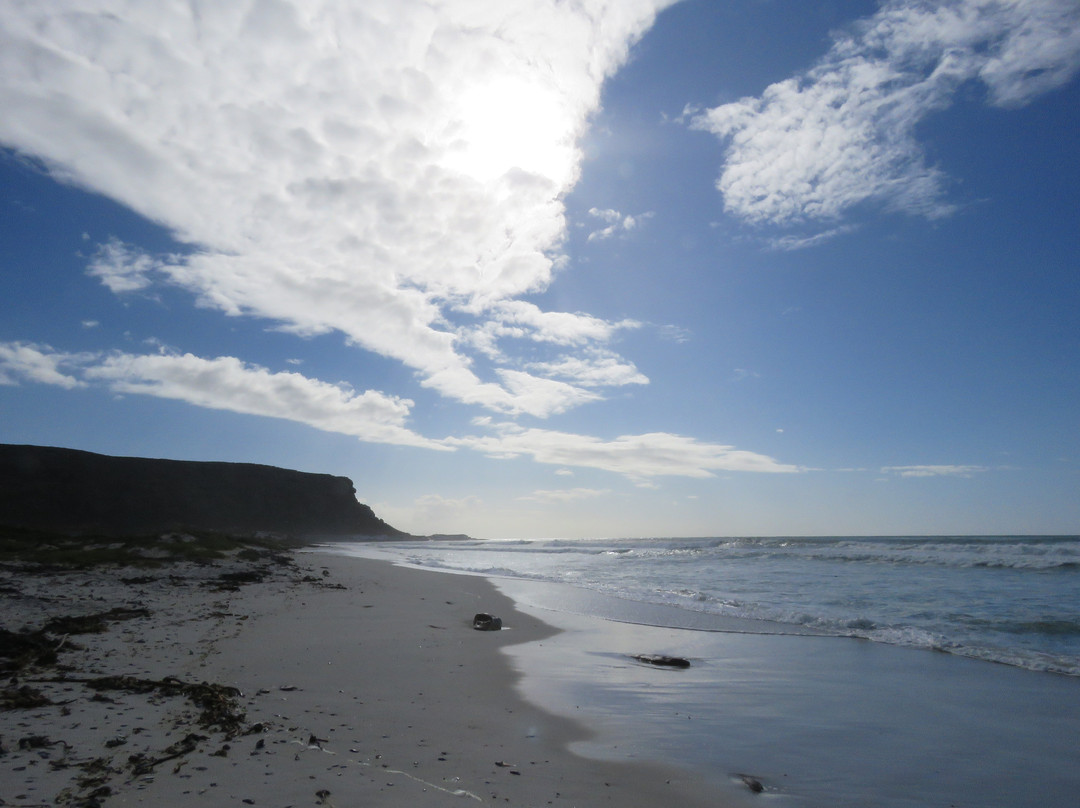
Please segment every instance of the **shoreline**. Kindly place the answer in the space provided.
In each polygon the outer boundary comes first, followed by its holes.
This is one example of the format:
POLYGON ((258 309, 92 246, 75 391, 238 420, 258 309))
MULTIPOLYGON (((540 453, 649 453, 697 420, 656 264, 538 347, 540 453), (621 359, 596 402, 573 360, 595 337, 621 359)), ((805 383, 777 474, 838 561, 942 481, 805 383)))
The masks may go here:
POLYGON ((103 632, 65 636, 58 668, 32 667, 15 673, 16 681, 52 703, 0 710, 0 789, 10 805, 45 805, 61 799, 74 806, 183 806, 196 799, 264 806, 446 805, 448 800, 522 806, 654 806, 660 799, 691 807, 740 803, 682 768, 635 761, 632 765, 587 759, 570 752, 570 745, 590 738, 585 725, 534 706, 519 693, 519 676, 501 647, 553 638, 558 630, 520 610, 486 578, 400 568, 387 562, 315 552, 290 553, 291 563, 262 559, 201 564, 183 563, 152 572, 116 567, 22 576, 4 570, 5 629, 38 627, 54 612, 114 615, 103 632), (202 682, 231 711, 236 723, 208 725, 195 688, 202 682), (499 632, 477 632, 470 625, 477 611, 500 615, 506 628, 499 632), (90 693, 89 678, 129 687, 90 693))
MULTIPOLYGON (((632 761, 639 759, 678 761, 710 776, 714 788, 722 789, 747 771, 766 793, 751 796, 779 807, 966 806, 1064 805, 1071 801, 1080 787, 1080 772, 1074 739, 1080 727, 1080 682, 1074 677, 1035 671, 918 648, 886 645, 859 638, 771 632, 751 633, 625 622, 558 608, 559 590, 573 586, 502 578, 498 588, 516 599, 519 608, 564 630, 547 641, 508 648, 517 668, 528 671, 523 685, 526 698, 557 714, 574 715, 576 703, 586 707, 594 737, 571 744, 572 751, 599 760, 632 761), (662 670, 627 658, 643 650, 690 660, 685 670, 662 670), (558 669, 541 668, 537 663, 553 654, 563 661, 558 669)), ((749 793, 737 788, 739 800, 749 793)))

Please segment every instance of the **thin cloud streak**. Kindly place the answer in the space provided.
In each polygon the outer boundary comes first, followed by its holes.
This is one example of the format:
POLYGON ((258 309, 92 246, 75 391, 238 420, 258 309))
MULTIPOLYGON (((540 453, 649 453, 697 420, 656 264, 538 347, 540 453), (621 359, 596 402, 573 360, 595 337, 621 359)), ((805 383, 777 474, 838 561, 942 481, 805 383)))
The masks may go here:
POLYGON ((668 433, 625 435, 609 441, 590 436, 542 429, 525 429, 512 424, 492 424, 488 418, 476 419, 476 426, 491 429, 495 434, 431 439, 418 434, 406 426, 414 402, 372 390, 359 393, 345 384, 333 384, 292 372, 277 372, 230 357, 202 358, 190 354, 162 353, 138 355, 119 352, 64 354, 46 346, 21 343, 0 343, 0 384, 39 383, 68 388, 102 386, 116 393, 144 395, 183 401, 200 407, 289 420, 328 432, 353 436, 368 442, 450 451, 464 447, 501 460, 526 456, 540 463, 594 468, 622 475, 639 484, 658 476, 712 477, 714 471, 785 473, 801 471, 798 467, 782 464, 766 456, 668 433))
POLYGON ((881 472, 885 474, 892 474, 906 478, 914 478, 952 476, 969 478, 976 473, 988 471, 988 467, 975 465, 913 465, 909 466, 891 466, 882 468, 881 472))
POLYGON ((531 501, 546 504, 564 503, 599 498, 611 493, 610 489, 573 488, 575 489, 555 489, 547 490, 543 489, 534 491, 528 496, 518 497, 523 501, 531 501))
POLYGON ((531 457, 536 462, 561 466, 589 467, 622 474, 634 482, 647 483, 651 477, 678 476, 709 479, 717 471, 734 471, 776 473, 795 473, 802 470, 797 466, 779 463, 772 458, 726 445, 703 443, 685 436, 662 432, 620 436, 612 440, 537 428, 526 429, 512 424, 495 425, 495 435, 446 439, 448 443, 473 449, 495 458, 531 457))
POLYGON ((335 385, 292 372, 277 372, 230 357, 202 358, 189 354, 153 354, 139 355, 117 352, 106 354, 61 354, 46 346, 17 343, 0 343, 0 380, 12 384, 22 380, 70 388, 100 385, 116 393, 143 395, 182 401, 201 407, 289 420, 325 431, 352 436, 368 442, 447 450, 440 442, 425 439, 405 426, 414 402, 377 391, 357 392, 346 385, 335 385))

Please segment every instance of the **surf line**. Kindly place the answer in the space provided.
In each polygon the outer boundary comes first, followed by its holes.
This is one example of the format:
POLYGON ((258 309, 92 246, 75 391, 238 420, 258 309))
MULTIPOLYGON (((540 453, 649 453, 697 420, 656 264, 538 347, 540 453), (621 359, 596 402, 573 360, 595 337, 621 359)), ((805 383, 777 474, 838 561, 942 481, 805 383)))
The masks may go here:
MULTIPOLYGON (((449 789, 425 780, 407 772, 400 770, 378 767, 371 763, 366 761, 351 759, 346 759, 349 763, 368 768, 377 768, 385 773, 402 775, 422 785, 456 797, 467 797, 483 803, 483 799, 476 794, 464 789, 449 789)), ((320 744, 293 740, 292 743, 303 746, 307 749, 317 749, 325 754, 338 755, 333 751, 325 749, 320 744)))

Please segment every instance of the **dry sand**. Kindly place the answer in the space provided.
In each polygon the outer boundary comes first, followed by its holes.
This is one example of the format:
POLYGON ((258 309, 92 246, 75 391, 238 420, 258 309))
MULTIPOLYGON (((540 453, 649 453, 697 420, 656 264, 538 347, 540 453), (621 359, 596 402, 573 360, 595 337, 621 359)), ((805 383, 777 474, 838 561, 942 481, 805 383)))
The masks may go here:
POLYGON ((659 766, 596 762, 570 754, 566 743, 587 736, 586 728, 528 705, 515 691, 516 675, 499 649, 507 644, 542 640, 554 630, 538 620, 515 611, 512 603, 483 578, 401 569, 382 562, 315 553, 298 553, 290 564, 274 556, 202 566, 186 562, 155 570, 113 568, 31 575, 0 569, 4 629, 40 629, 53 616, 111 613, 102 633, 50 633, 49 643, 61 644, 57 664, 23 668, 3 686, 7 703, 38 693, 53 703, 0 709, 0 806, 151 806, 438 806, 454 805, 587 806, 717 806, 717 795, 687 771, 659 766), (483 633, 470 628, 476 611, 502 616, 504 631, 483 633), (260 581, 225 581, 221 575, 240 572, 260 581))

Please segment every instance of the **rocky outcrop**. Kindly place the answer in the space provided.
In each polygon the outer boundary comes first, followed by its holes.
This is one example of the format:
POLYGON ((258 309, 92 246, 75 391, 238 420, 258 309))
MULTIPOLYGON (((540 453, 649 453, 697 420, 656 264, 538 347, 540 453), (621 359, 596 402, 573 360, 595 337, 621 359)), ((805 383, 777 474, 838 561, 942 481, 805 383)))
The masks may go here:
POLYGON ((368 507, 356 501, 354 485, 348 478, 245 463, 203 462, 109 456, 62 448, 0 444, 0 525, 78 534, 133 535, 179 530, 207 530, 246 535, 263 532, 307 538, 385 537, 400 538, 407 535, 383 522, 368 507))

